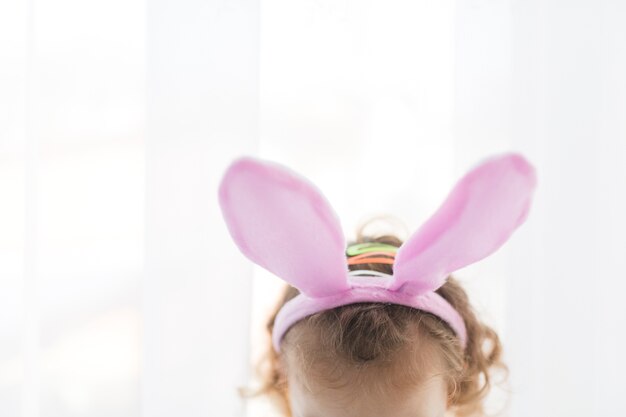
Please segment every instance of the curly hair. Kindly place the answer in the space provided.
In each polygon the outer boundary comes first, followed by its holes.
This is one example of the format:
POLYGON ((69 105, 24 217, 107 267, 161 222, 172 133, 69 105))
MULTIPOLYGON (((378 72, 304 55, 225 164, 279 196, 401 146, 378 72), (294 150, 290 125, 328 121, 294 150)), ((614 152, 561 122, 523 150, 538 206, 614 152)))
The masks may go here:
MULTIPOLYGON (((467 344, 464 350, 451 328, 442 320, 433 314, 407 306, 384 303, 363 302, 345 305, 311 315, 293 325, 284 335, 281 345, 281 352, 298 351, 299 360, 314 362, 316 377, 325 377, 325 383, 331 384, 330 375, 340 369, 353 369, 365 366, 378 366, 378 371, 389 370, 385 373, 377 372, 377 379, 398 388, 412 386, 419 382, 418 367, 423 369, 425 350, 437 353, 446 366, 445 374, 448 390, 448 408, 458 417, 485 416, 484 401, 494 383, 493 376, 497 370, 502 371, 502 383, 508 378, 510 368, 502 361, 503 349, 499 336, 494 329, 481 321, 470 304, 466 292, 454 277, 450 276, 436 292, 448 301, 463 317, 467 331, 467 344), (415 360, 394 360, 400 352, 421 358, 421 365, 415 360), (423 343, 416 349, 416 340, 428 340, 435 349, 422 349, 423 343), (303 337, 312 336, 314 342, 300 343, 303 337), (389 366, 390 363, 402 363, 402 366, 389 366)), ((267 346, 255 369, 262 385, 257 389, 239 387, 239 394, 245 398, 267 395, 286 417, 293 417, 289 405, 289 386, 283 361, 271 344, 271 336, 276 316, 282 305, 300 293, 297 289, 287 284, 266 325, 267 346)), ((376 236, 362 235, 367 222, 358 229, 356 241, 348 243, 379 242, 401 247, 403 241, 391 234, 376 236)), ((350 265, 350 269, 367 269, 392 274, 392 265, 377 263, 350 265)))

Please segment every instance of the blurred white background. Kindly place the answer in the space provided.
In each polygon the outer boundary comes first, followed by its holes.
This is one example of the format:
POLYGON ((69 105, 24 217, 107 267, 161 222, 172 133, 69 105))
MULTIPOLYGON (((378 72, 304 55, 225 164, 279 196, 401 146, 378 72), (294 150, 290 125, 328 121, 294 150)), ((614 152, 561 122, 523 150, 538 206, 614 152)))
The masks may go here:
MULTIPOLYGON (((172 1, 4 0, 0 2, 0 413, 1 417, 140 416, 272 416, 266 405, 256 400, 247 405, 236 394, 235 386, 253 383, 250 365, 262 348, 264 323, 282 282, 254 266, 239 253, 226 230, 217 205, 217 183, 232 158, 245 154, 276 160, 306 175, 322 189, 340 216, 347 237, 368 217, 392 213, 412 232, 435 210, 457 178, 482 158, 501 151, 521 151, 537 168, 539 184, 529 220, 498 253, 457 273, 484 318, 501 332, 511 370, 511 400, 504 415, 512 417, 624 417, 626 338, 626 86, 626 3, 616 0, 430 0, 172 1)), ((489 403, 500 408, 505 393, 495 391, 489 403)))

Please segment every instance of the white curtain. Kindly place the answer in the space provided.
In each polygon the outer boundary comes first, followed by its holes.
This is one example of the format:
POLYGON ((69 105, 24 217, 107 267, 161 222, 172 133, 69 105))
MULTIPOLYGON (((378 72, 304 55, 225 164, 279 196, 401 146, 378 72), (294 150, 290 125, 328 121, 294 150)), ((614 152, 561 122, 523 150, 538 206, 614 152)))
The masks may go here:
POLYGON ((216 204, 216 181, 230 159, 242 152, 254 153, 258 146, 258 6, 256 2, 156 1, 117 0, 101 2, 77 0, 41 1, 0 1, 0 399, 0 416, 175 416, 243 415, 245 409, 234 388, 247 380, 251 278, 251 267, 236 259, 216 204))
MULTIPOLYGON (((391 213, 405 223, 404 234, 414 231, 440 203, 456 179, 481 158, 506 150, 522 151, 536 166, 540 184, 527 222, 498 253, 457 273, 484 319, 501 333, 511 371, 510 401, 504 415, 512 417, 541 416, 624 417, 625 330, 626 203, 626 3, 615 0, 439 1, 288 1, 114 0, 110 2, 16 0, 0 2, 0 416, 272 416, 262 400, 245 405, 236 395, 235 386, 253 382, 250 366, 263 347, 263 324, 282 281, 251 265, 237 250, 224 227, 215 193, 221 173, 233 157, 246 153, 276 160, 302 172, 320 187, 338 213, 349 238, 359 223, 372 216, 391 213)), ((488 402, 493 411, 503 408, 507 393, 496 389, 488 402)))

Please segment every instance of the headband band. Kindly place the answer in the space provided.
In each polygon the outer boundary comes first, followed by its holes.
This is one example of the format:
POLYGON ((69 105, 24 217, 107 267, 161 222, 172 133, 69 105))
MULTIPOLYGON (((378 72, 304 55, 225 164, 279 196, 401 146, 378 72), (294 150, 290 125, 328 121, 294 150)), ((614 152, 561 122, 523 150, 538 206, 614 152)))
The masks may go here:
POLYGON ((220 208, 229 232, 240 251, 250 260, 298 289, 300 294, 284 304, 277 314, 272 334, 275 351, 280 352, 280 341, 290 327, 307 316, 329 309, 358 302, 375 302, 405 305, 434 314, 449 324, 465 348, 467 341, 466 328, 462 317, 436 290, 443 285, 450 273, 484 258, 497 250, 527 218, 536 184, 535 168, 522 156, 513 152, 487 158, 467 173, 457 182, 439 208, 398 248, 391 249, 385 244, 346 248, 346 242, 338 216, 319 189, 304 176, 278 163, 248 156, 238 158, 228 167, 219 185, 218 196, 220 208), (361 270, 349 271, 346 255, 368 253, 369 249, 372 261, 380 257, 372 252, 394 252, 393 275, 361 270))

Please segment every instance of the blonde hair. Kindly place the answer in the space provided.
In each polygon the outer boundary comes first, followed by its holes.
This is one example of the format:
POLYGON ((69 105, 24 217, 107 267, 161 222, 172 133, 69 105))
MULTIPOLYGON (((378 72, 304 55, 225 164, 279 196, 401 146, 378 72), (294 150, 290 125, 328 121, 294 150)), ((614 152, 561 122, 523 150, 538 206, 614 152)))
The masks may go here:
MULTIPOLYGON (((448 393, 448 405, 455 416, 462 417, 484 415, 484 400, 493 385, 492 374, 497 370, 502 371, 504 383, 510 371, 502 359, 502 344, 495 330, 481 321, 470 304, 466 292, 454 277, 449 276, 446 283, 435 291, 448 301, 463 317, 467 331, 467 345, 464 351, 451 328, 442 320, 430 313, 402 305, 366 302, 346 305, 311 315, 293 325, 282 338, 281 350, 285 356, 295 354, 296 360, 316 364, 307 373, 307 378, 322 379, 326 385, 337 384, 341 376, 352 370, 376 369, 375 385, 371 380, 364 386, 393 386, 396 392, 400 388, 413 386, 419 382, 424 373, 423 364, 439 362, 444 364, 448 393)), ((240 386, 240 395, 245 398, 267 395, 286 417, 293 417, 289 405, 289 392, 284 359, 277 354, 271 344, 271 335, 277 311, 288 301, 300 293, 296 288, 287 284, 266 325, 268 343, 263 356, 256 365, 256 372, 262 383, 257 390, 240 386)), ((399 247, 403 242, 395 235, 370 236, 362 235, 367 222, 358 229, 356 241, 348 243, 381 242, 399 247)), ((367 269, 392 274, 392 264, 368 264, 350 265, 350 269, 367 269)))

